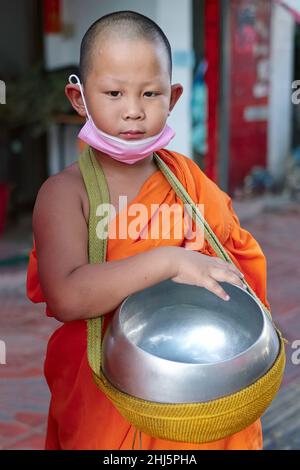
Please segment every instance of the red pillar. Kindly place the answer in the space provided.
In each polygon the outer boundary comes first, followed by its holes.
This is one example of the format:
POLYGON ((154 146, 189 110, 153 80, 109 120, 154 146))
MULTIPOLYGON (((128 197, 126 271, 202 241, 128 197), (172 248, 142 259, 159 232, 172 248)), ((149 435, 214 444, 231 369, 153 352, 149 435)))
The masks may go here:
MULTIPOLYGON (((271 0, 230 0, 228 3, 230 27, 228 40, 229 58, 228 121, 229 132, 227 153, 229 157, 228 166, 228 188, 231 193, 238 187, 243 186, 245 176, 250 173, 254 166, 265 167, 267 156, 269 81, 268 61, 270 54, 270 34, 271 0)), ((220 177, 219 173, 220 163, 219 159, 220 151, 219 145, 220 131, 219 112, 222 105, 220 93, 221 77, 221 55, 222 51, 221 34, 221 0, 205 0, 205 56, 208 66, 205 79, 208 91, 208 121, 207 125, 208 137, 208 148, 204 161, 206 174, 220 185, 220 177)))
POLYGON ((56 34, 61 32, 61 0, 44 0, 44 10, 43 8, 44 15, 44 32, 47 34, 56 34))
POLYGON ((270 29, 271 13, 271 0, 260 0, 255 2, 248 0, 230 0, 230 71, 230 106, 229 119, 230 125, 229 148, 229 188, 232 193, 235 188, 243 186, 244 179, 254 166, 266 167, 267 157, 268 123, 269 88, 270 29))
POLYGON ((220 4, 219 0, 206 0, 205 5, 205 56, 208 66, 205 77, 208 93, 208 107, 207 140, 208 146, 204 161, 205 166, 204 170, 208 177, 217 182, 218 180, 218 163, 217 159, 218 151, 218 114, 219 92, 220 64, 220 4))

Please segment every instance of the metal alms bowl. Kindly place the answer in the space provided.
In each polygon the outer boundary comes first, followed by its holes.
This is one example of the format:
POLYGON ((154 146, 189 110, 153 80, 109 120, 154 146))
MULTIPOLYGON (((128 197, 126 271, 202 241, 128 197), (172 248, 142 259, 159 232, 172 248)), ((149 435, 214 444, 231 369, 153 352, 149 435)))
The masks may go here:
POLYGON ((227 396, 245 388, 255 382, 271 368, 278 356, 280 345, 278 335, 272 323, 257 301, 250 294, 239 287, 226 283, 220 283, 230 296, 230 300, 226 302, 204 288, 178 283, 168 280, 127 297, 117 310, 103 340, 102 357, 102 368, 105 376, 116 388, 130 395, 149 401, 164 403, 183 403, 204 402, 227 396))

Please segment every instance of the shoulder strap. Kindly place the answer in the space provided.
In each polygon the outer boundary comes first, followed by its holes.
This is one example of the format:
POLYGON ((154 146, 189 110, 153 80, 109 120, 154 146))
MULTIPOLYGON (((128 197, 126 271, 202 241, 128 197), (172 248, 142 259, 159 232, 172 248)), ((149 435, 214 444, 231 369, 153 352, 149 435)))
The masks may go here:
MULTIPOLYGON (((197 226, 204 230, 204 237, 213 249, 218 257, 230 263, 234 264, 225 249, 220 242, 218 238, 204 218, 201 212, 189 195, 184 187, 165 162, 160 158, 158 154, 154 153, 155 160, 158 166, 178 196, 185 205, 185 207, 188 212, 197 226)), ((246 281, 245 279, 244 282, 249 292, 258 302, 270 319, 272 320, 270 312, 246 281)))
MULTIPOLYGON (((107 232, 105 237, 103 233, 99 239, 97 236, 97 207, 102 203, 109 204, 109 192, 105 176, 90 147, 89 147, 79 156, 79 165, 85 184, 88 195, 90 207, 89 216, 89 262, 92 263, 104 262, 106 260, 107 240, 107 232)), ((166 178, 178 196, 186 206, 186 209, 196 224, 204 230, 204 236, 215 252, 217 256, 228 262, 234 264, 226 251, 196 205, 187 192, 181 183, 162 159, 154 152, 155 162, 166 178)), ((97 376, 101 378, 101 352, 102 317, 100 314, 98 318, 87 320, 87 349, 89 365, 97 376)), ((259 303, 267 315, 271 318, 271 314, 265 305, 261 301, 246 281, 244 281, 248 290, 259 303)))
MULTIPOLYGON (((84 181, 89 200, 89 215, 88 238, 89 263, 100 263, 106 261, 107 241, 107 235, 102 234, 99 239, 96 230, 99 219, 97 221, 97 207, 101 204, 109 204, 109 192, 105 176, 90 147, 87 147, 79 158, 79 165, 84 181)), ((101 363, 101 345, 102 323, 102 315, 96 318, 87 320, 87 347, 88 361, 90 366, 96 375, 100 377, 101 363)))

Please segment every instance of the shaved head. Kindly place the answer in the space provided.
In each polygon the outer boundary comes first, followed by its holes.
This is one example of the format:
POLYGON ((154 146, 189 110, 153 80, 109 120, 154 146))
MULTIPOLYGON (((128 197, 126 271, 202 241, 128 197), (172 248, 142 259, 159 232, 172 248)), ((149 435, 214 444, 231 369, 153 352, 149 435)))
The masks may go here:
POLYGON ((82 83, 85 83, 88 75, 92 68, 93 54, 96 48, 97 41, 102 40, 103 42, 115 38, 125 40, 142 40, 150 42, 154 45, 162 47, 165 52, 170 78, 172 73, 172 60, 170 44, 165 34, 157 24, 149 18, 136 12, 130 11, 119 11, 103 16, 92 24, 83 37, 80 50, 80 76, 82 83))

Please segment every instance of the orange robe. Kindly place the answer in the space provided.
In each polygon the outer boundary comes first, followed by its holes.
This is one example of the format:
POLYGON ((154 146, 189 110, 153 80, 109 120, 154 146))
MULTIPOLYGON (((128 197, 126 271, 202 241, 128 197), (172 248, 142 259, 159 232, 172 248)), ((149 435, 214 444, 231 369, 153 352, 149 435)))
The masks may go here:
MULTIPOLYGON (((45 375, 51 394, 46 445, 46 449, 63 449, 126 450, 131 449, 135 430, 119 413, 108 399, 95 385, 87 360, 86 321, 75 321, 63 325, 55 331, 49 341, 45 363, 45 375)), ((232 208, 230 198, 209 179, 192 160, 177 153, 161 150, 159 154, 180 180, 194 201, 199 204, 204 204, 204 216, 237 266, 245 275, 246 279, 263 302, 268 305, 266 298, 266 265, 265 258, 258 244, 246 230, 242 229, 232 208)), ((142 448, 148 450, 167 449, 262 449, 262 437, 260 419, 243 431, 215 442, 204 444, 193 444, 162 440, 142 434, 142 448)), ((116 260, 140 253, 158 246, 167 245, 185 246, 185 239, 175 239, 172 235, 169 239, 108 239, 107 261, 116 260)), ((136 198, 129 204, 142 203, 148 207, 152 204, 166 204, 181 203, 162 173, 158 170, 146 180, 136 198)), ((27 279, 27 293, 32 302, 46 302, 42 292, 38 277, 36 252, 34 247, 31 253, 27 279)), ((214 256, 214 252, 205 241, 200 251, 205 254, 214 256)), ((104 331, 112 317, 112 312, 104 315, 104 331)), ((125 212, 126 208, 117 215, 116 220, 125 212)), ((137 437, 135 444, 135 449, 140 445, 137 437)), ((53 314, 47 309, 48 316, 53 314)))

